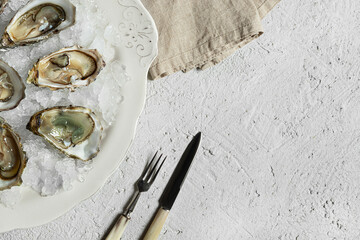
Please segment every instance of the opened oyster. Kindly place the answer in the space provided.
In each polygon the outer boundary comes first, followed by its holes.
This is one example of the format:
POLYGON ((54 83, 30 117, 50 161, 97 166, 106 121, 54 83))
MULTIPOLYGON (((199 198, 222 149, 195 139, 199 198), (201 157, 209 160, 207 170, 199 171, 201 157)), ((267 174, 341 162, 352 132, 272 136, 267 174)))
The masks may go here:
POLYGON ((101 56, 96 49, 88 50, 75 45, 74 47, 66 48, 62 49, 39 60, 29 72, 27 80, 28 83, 32 83, 40 87, 47 87, 53 90, 68 88, 73 91, 76 87, 86 86, 93 82, 101 71, 105 64, 101 56))
POLYGON ((18 73, 14 69, 4 62, 0 60, 0 112, 3 111, 12 109, 16 107, 25 96, 25 87, 18 73))
POLYGON ((82 107, 55 107, 41 111, 32 116, 27 126, 27 129, 44 138, 50 143, 68 156, 86 161, 95 157, 99 151, 99 148, 103 129, 95 114, 89 109, 82 107))
POLYGON ((22 146, 20 142, 20 138, 11 128, 5 121, 4 119, 0 117, 0 191, 22 184, 21 177, 22 173, 26 165, 26 158, 25 154, 22 149, 22 146))
POLYGON ((2 40, 2 47, 13 47, 17 45, 25 45, 40 41, 49 37, 53 34, 73 25, 75 22, 75 15, 76 11, 75 6, 71 4, 69 0, 32 0, 17 12, 6 28, 2 40))
POLYGON ((9 0, 0 0, 0 13, 2 13, 8 1, 9 0))

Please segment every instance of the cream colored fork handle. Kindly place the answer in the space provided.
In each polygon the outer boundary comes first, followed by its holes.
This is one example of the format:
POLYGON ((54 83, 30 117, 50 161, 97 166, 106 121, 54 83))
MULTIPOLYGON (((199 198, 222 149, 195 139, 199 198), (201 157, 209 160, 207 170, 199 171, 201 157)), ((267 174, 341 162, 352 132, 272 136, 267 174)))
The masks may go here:
POLYGON ((169 210, 165 210, 161 208, 160 207, 149 228, 146 233, 144 240, 154 240, 158 239, 159 236, 163 226, 166 220, 169 213, 169 210))
POLYGON ((123 233, 130 219, 131 218, 129 218, 122 214, 119 218, 116 223, 113 227, 111 231, 106 238, 106 240, 120 240, 123 233))

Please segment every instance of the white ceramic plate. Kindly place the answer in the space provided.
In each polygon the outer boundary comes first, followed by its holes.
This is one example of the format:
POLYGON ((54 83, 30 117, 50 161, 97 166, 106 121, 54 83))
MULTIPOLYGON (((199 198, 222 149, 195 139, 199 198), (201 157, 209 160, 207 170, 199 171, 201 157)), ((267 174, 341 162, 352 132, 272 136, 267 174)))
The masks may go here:
POLYGON ((157 31, 154 23, 150 15, 139 0, 97 0, 99 8, 104 11, 112 26, 120 31, 122 38, 121 44, 117 47, 117 58, 126 66, 127 72, 133 79, 124 86, 124 101, 119 107, 119 112, 117 120, 113 127, 109 129, 106 137, 102 145, 102 149, 98 156, 94 161, 93 168, 89 173, 83 183, 77 182, 71 191, 64 192, 51 197, 41 197, 35 192, 28 188, 22 188, 22 201, 13 209, 6 208, 0 205, 0 232, 3 232, 19 228, 27 228, 37 226, 51 221, 67 212, 77 204, 93 195, 96 191, 102 187, 106 180, 120 164, 124 157, 133 139, 138 118, 143 108, 145 101, 147 73, 151 63, 157 54, 157 31))

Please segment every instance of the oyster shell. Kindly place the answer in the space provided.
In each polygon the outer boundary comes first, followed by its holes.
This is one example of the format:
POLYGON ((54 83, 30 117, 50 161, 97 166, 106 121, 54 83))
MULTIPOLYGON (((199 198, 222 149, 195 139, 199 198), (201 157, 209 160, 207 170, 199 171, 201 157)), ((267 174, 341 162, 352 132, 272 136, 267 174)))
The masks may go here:
POLYGON ((40 87, 47 87, 53 90, 55 90, 67 88, 73 91, 77 88, 82 86, 86 86, 93 82, 101 71, 105 64, 101 56, 96 49, 89 50, 77 46, 68 48, 64 48, 40 59, 29 72, 27 82, 40 87))
POLYGON ((22 81, 18 73, 14 69, 4 62, 0 60, 0 112, 12 109, 16 107, 25 96, 25 86, 22 81))
POLYGON ((4 119, 0 117, 0 191, 10 188, 13 186, 19 185, 22 183, 21 176, 24 169, 26 165, 27 160, 25 154, 22 149, 22 146, 20 142, 20 138, 11 128, 5 121, 4 119))
POLYGON ((2 47, 13 47, 19 45, 25 45, 37 42, 47 38, 56 33, 74 24, 75 20, 76 8, 69 0, 32 0, 17 12, 6 28, 2 40, 2 47))
POLYGON ((55 147, 68 156, 86 161, 95 157, 99 151, 100 142, 102 137, 102 133, 103 129, 100 122, 91 110, 83 107, 75 107, 71 106, 67 107, 62 106, 46 109, 39 112, 32 116, 27 126, 27 129, 44 138, 55 147))
POLYGON ((8 1, 9 0, 0 0, 0 13, 2 13, 8 1))

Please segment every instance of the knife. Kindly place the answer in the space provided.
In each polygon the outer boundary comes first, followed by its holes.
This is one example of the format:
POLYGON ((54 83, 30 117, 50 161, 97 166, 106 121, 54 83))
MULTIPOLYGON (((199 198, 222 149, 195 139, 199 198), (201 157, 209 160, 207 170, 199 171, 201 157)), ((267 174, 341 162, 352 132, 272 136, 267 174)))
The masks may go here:
POLYGON ((196 153, 200 143, 201 137, 201 132, 198 132, 192 140, 187 147, 175 169, 161 197, 159 201, 160 205, 156 215, 153 220, 145 235, 144 240, 153 240, 158 239, 163 226, 174 203, 177 197, 191 165, 196 153))

